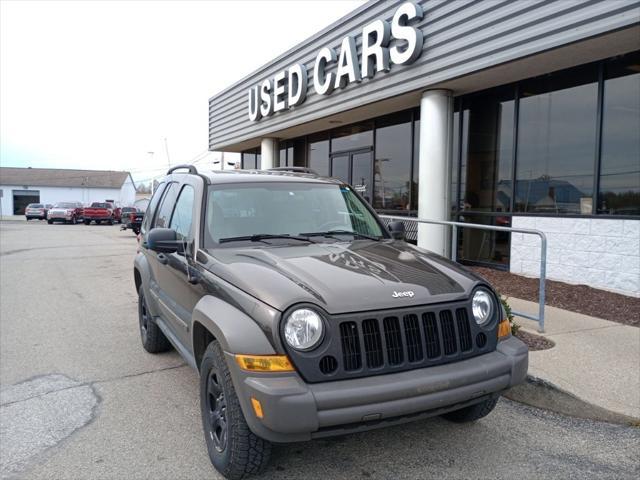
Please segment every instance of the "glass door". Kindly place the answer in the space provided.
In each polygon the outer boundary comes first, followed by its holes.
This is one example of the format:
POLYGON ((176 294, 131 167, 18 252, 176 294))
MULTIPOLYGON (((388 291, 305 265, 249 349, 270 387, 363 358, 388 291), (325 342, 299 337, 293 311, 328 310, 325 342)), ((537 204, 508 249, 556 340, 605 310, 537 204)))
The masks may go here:
POLYGON ((351 185, 367 202, 371 203, 373 190, 373 156, 371 150, 350 152, 337 154, 331 157, 331 176, 339 179, 351 185))

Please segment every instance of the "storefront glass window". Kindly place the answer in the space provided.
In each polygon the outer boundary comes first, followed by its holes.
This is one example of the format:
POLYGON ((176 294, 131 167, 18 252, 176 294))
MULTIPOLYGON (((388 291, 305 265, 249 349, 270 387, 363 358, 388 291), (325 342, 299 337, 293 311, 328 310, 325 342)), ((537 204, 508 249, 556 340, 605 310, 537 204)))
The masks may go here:
POLYGON ((320 175, 327 176, 329 175, 329 136, 327 132, 322 132, 322 133, 311 135, 307 138, 307 149, 308 167, 312 169, 320 175))
POLYGON ((514 117, 514 86, 494 90, 463 99, 464 130, 464 163, 466 171, 464 190, 462 190, 461 206, 462 210, 501 212, 510 212, 512 173, 514 117))
POLYGON ((409 210, 411 171, 411 141, 412 135, 411 112, 409 111, 384 117, 376 121, 376 134, 374 176, 374 208, 382 210, 398 210, 405 211, 409 210))
POLYGON ((522 83, 519 111, 516 199, 516 211, 553 214, 592 214, 592 209, 597 113, 597 66, 587 66, 556 74, 537 78, 522 83))
POLYGON ((417 216, 418 202, 418 194, 419 172, 419 158, 420 136, 420 125, 419 110, 414 110, 414 122, 413 129, 414 127, 413 148, 413 165, 412 180, 411 203, 411 209, 417 216))
POLYGON ((250 151, 248 152, 242 152, 241 157, 241 161, 242 169, 255 169, 256 167, 256 155, 255 151, 250 151))
POLYGON ((640 215, 640 55, 636 54, 606 65, 604 88, 600 178, 600 188, 598 212, 615 215, 640 215))
POLYGON ((373 146, 373 121, 368 121, 357 124, 339 127, 332 131, 331 138, 331 153, 353 150, 361 148, 373 146))

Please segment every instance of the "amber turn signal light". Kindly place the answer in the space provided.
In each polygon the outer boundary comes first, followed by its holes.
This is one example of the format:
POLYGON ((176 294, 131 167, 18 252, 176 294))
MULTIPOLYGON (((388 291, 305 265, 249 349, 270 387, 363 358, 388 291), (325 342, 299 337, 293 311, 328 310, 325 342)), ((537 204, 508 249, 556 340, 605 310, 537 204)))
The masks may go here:
POLYGON ((511 335, 511 327, 510 323, 507 319, 503 319, 499 324, 498 333, 498 337, 499 339, 507 337, 511 335))
POLYGON ((262 408, 260 401, 253 397, 251 397, 251 403, 254 410, 254 412, 257 418, 262 419, 263 419, 264 416, 262 408))
POLYGON ((235 357, 238 364, 243 370, 257 372, 290 372, 294 371, 294 368, 286 355, 265 355, 261 356, 255 355, 236 355, 235 357))

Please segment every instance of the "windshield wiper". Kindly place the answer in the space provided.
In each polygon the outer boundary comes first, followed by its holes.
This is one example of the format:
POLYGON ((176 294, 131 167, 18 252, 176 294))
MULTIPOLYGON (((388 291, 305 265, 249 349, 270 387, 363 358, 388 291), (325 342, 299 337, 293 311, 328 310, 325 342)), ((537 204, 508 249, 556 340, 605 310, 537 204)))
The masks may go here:
POLYGON ((319 232, 302 233, 300 234, 306 237, 319 236, 323 236, 327 237, 336 238, 335 235, 352 235, 356 238, 363 238, 375 241, 380 241, 380 237, 377 237, 353 231, 347 230, 329 230, 331 231, 319 232))
POLYGON ((218 243, 224 243, 236 241, 242 241, 261 242, 267 239, 288 239, 293 240, 304 241, 310 243, 315 243, 314 241, 305 236, 299 236, 284 234, 253 234, 255 235, 222 238, 218 240, 218 243))

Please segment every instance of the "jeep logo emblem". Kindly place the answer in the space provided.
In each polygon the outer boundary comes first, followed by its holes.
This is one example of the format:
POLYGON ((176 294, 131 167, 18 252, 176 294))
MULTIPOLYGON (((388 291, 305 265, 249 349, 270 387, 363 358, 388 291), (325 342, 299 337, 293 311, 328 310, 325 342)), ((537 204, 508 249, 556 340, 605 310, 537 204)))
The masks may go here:
POLYGON ((411 297, 410 298, 414 297, 414 292, 412 291, 408 291, 398 292, 394 291, 392 295, 393 299, 394 298, 411 297))

